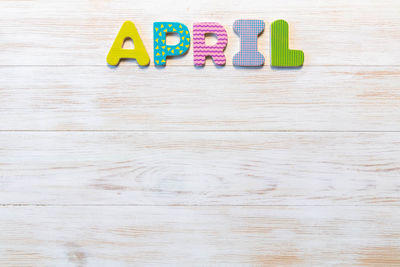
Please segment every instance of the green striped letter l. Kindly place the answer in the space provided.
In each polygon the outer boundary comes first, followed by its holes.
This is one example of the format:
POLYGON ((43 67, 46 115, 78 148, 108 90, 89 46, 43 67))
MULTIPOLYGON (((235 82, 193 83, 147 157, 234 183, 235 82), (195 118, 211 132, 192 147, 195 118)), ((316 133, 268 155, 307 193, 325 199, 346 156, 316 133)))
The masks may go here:
POLYGON ((289 50, 289 27, 287 22, 283 20, 276 20, 271 26, 271 66, 278 67, 299 67, 303 65, 304 61, 304 55, 303 51, 299 50, 289 50))

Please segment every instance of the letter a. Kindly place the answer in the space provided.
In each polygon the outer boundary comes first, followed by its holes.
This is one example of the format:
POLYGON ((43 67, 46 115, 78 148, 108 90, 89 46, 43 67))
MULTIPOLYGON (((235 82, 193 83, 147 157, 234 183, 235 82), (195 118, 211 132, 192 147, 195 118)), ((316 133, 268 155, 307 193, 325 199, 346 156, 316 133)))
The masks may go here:
POLYGON ((107 59, 107 63, 114 66, 118 65, 121 59, 126 58, 132 59, 136 59, 137 63, 142 66, 146 66, 150 63, 150 59, 145 47, 141 39, 136 27, 134 23, 130 21, 126 21, 122 26, 108 54, 107 59), (122 48, 124 41, 129 38, 133 40, 134 45, 134 49, 124 49, 122 48))
POLYGON ((283 20, 276 20, 271 26, 271 66, 280 67, 299 67, 303 65, 304 61, 304 55, 303 51, 299 50, 289 50, 289 27, 287 22, 283 20))

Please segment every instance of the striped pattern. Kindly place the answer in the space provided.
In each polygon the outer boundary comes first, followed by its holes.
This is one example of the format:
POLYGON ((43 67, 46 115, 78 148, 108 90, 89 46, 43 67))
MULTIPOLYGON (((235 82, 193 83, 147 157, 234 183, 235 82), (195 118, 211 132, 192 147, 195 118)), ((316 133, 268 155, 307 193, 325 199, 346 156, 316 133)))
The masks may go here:
POLYGON ((208 22, 201 23, 195 23, 193 27, 193 32, 194 62, 195 66, 205 66, 206 56, 211 56, 215 64, 221 66, 226 64, 226 60, 225 56, 223 52, 227 45, 228 41, 228 36, 226 31, 224 27, 218 23, 208 22), (214 33, 217 37, 217 43, 211 46, 207 46, 205 42, 205 33, 214 33))
POLYGON ((303 65, 304 61, 304 53, 299 50, 289 50, 289 27, 287 22, 283 20, 276 20, 271 26, 271 66, 280 67, 299 67, 303 65))
POLYGON ((265 23, 261 20, 236 20, 234 24, 234 30, 240 37, 240 46, 241 44, 240 52, 235 55, 233 59, 233 65, 238 66, 260 66, 264 65, 264 56, 258 51, 257 44, 257 39, 259 34, 262 33, 265 27, 265 23))

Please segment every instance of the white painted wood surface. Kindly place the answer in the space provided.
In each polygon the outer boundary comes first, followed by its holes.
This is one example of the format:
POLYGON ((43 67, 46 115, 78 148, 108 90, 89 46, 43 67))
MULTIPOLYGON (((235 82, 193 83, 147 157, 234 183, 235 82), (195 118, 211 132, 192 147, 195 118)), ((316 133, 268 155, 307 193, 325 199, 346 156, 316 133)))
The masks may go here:
POLYGON ((64 132, 0 133, 2 166, 0 186, 4 190, 0 196, 0 203, 8 204, 73 205, 85 204, 120 205, 330 205, 400 205, 399 185, 400 169, 399 152, 396 148, 400 145, 400 135, 396 133, 266 133, 253 132, 235 133, 230 132, 200 133, 164 133, 64 132))
POLYGON ((217 69, 211 66, 197 71, 194 67, 171 66, 161 70, 153 68, 141 69, 133 65, 111 70, 105 66, 99 67, 4 67, 0 68, 4 89, 0 91, 0 120, 8 122, 0 125, 0 130, 82 130, 189 131, 235 131, 240 130, 261 131, 400 131, 400 67, 305 67, 301 70, 239 69, 228 67, 217 69))
POLYGON ((335 206, 323 207, 206 207, 138 206, 104 206, 88 207, 55 206, 51 207, 2 207, 2 228, 0 232, 0 240, 5 241, 0 248, 7 255, 0 258, 0 265, 5 266, 134 266, 140 265, 151 266, 175 265, 190 266, 380 266, 397 266, 400 259, 399 234, 400 221, 391 207, 339 207, 335 206))
POLYGON ((396 0, 272 1, 178 1, 78 0, 29 0, 23 1, 1 0, 0 8, 0 266, 352 266, 400 266, 400 34, 400 2, 396 0), (215 68, 209 60, 205 68, 193 68, 192 52, 180 59, 169 60, 166 68, 138 68, 134 61, 124 61, 117 69, 105 66, 106 55, 121 24, 126 20, 135 21, 152 58, 152 22, 166 20, 180 21, 191 27, 195 21, 218 21, 228 29, 227 67, 215 68), (237 18, 262 18, 268 26, 259 40, 260 50, 269 62, 269 24, 276 19, 286 19, 290 25, 291 48, 305 51, 306 59, 303 69, 287 70, 271 69, 268 64, 259 70, 230 67, 232 58, 239 48, 239 41, 231 27, 237 18))
MULTIPOLYGON (((239 50, 239 39, 233 31, 232 24, 238 18, 263 19, 267 25, 264 33, 259 39, 260 49, 269 63, 270 24, 277 19, 284 19, 289 22, 291 36, 290 40, 292 49, 303 49, 306 55, 304 65, 400 65, 400 52, 397 45, 400 41, 400 19, 398 15, 400 8, 400 2, 396 0, 336 0, 332 1, 310 0, 287 0, 283 2, 268 0, 243 1, 239 0, 190 0, 179 2, 175 0, 149 0, 143 1, 133 0, 30 0, 24 1, 2 0, 0 6, 3 14, 0 18, 2 47, 0 51, 1 64, 12 65, 95 65, 105 66, 107 53, 124 20, 130 20, 136 23, 149 53, 152 55, 153 45, 153 21, 178 21, 185 24, 191 29, 194 22, 205 21, 215 21, 221 23, 227 30, 229 38, 227 50, 227 64, 231 66, 233 54, 239 50)), ((187 57, 168 61, 168 65, 186 65, 193 66, 193 57, 191 51, 187 57)))

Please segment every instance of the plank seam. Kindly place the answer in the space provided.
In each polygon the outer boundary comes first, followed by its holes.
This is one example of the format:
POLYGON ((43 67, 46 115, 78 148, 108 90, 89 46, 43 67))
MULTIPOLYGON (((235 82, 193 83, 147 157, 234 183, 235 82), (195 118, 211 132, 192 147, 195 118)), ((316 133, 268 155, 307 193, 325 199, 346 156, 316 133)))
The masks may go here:
POLYGON ((32 204, 22 203, 20 204, 16 203, 14 204, 0 204, 0 208, 3 207, 399 207, 400 209, 400 204, 384 205, 353 205, 349 204, 341 205, 334 204, 330 205, 329 204, 321 205, 314 205, 310 204, 300 205, 258 205, 226 204, 207 205, 201 204, 198 205, 194 204, 181 205, 177 204, 165 205, 140 204, 32 204))
POLYGON ((400 130, 353 130, 314 130, 0 130, 0 133, 63 133, 81 133, 79 132, 86 133, 400 133, 400 130))
MULTIPOLYGON (((162 68, 181 67, 186 67, 198 69, 203 69, 208 67, 225 68, 230 67, 240 69, 252 69, 251 67, 241 67, 232 65, 218 66, 213 65, 209 65, 202 67, 197 67, 193 65, 170 65, 163 67, 157 67, 153 65, 142 67, 138 66, 135 62, 135 64, 125 64, 117 67, 105 65, 0 65, 0 67, 107 67, 112 69, 132 67, 135 67, 139 69, 154 68, 159 68, 164 69, 162 68)), ((391 67, 400 67, 400 65, 305 65, 300 68, 285 68, 289 70, 292 69, 299 69, 311 67, 380 67, 384 68, 391 67)), ((280 68, 272 67, 266 64, 265 66, 254 68, 253 69, 260 69, 266 68, 275 69, 286 69, 284 68, 280 68)))

